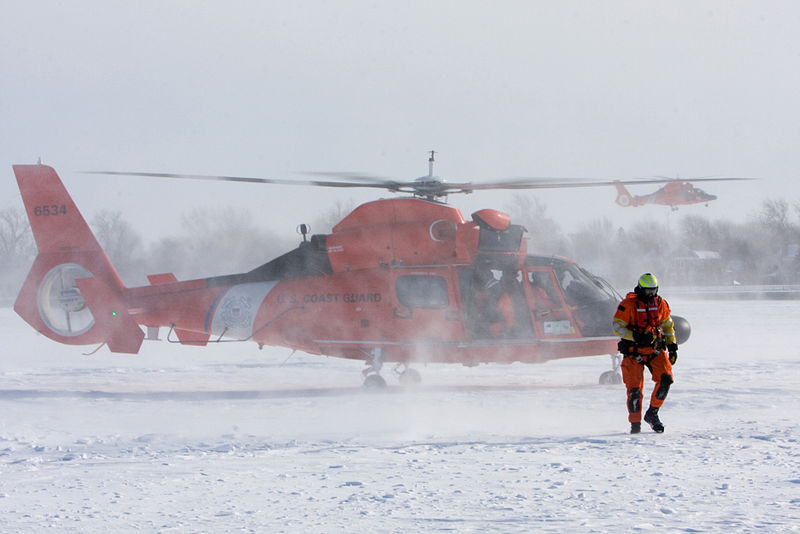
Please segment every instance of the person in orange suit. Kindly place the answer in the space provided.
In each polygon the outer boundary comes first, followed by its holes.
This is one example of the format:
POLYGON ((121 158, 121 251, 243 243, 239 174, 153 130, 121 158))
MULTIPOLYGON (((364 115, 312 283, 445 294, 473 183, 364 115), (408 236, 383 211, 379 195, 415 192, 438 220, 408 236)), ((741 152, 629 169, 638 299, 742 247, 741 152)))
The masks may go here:
POLYGON ((621 365, 623 380, 627 390, 628 419, 631 425, 630 433, 635 434, 641 431, 644 368, 648 367, 655 385, 650 400, 650 405, 644 416, 644 421, 648 423, 655 432, 664 432, 664 426, 659 418, 658 413, 666 398, 673 381, 672 365, 677 361, 677 345, 673 323, 668 302, 658 295, 658 281, 652 273, 645 273, 639 279, 637 285, 620 303, 613 319, 612 326, 615 333, 621 337, 618 348, 623 357, 621 365))

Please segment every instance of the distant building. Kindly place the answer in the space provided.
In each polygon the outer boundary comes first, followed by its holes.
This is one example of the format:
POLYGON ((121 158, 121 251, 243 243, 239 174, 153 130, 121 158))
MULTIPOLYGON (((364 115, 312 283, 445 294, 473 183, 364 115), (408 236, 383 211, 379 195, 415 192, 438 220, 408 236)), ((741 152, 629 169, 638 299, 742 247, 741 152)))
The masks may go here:
POLYGON ((716 285, 725 284, 730 282, 725 275, 725 265, 719 252, 707 250, 680 249, 674 253, 668 263, 668 268, 671 278, 681 285, 716 285))

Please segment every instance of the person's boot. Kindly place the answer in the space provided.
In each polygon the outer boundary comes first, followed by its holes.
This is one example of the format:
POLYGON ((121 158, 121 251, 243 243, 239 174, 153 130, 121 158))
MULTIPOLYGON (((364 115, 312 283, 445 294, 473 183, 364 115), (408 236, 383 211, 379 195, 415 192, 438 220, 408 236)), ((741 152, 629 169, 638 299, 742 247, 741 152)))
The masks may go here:
POLYGON ((660 433, 664 433, 664 426, 660 420, 658 416, 658 408, 650 407, 647 411, 644 416, 644 421, 648 423, 651 427, 654 432, 660 433))
POLYGON ((631 434, 637 434, 641 432, 641 423, 639 422, 633 422, 635 423, 631 423, 630 435, 631 434))

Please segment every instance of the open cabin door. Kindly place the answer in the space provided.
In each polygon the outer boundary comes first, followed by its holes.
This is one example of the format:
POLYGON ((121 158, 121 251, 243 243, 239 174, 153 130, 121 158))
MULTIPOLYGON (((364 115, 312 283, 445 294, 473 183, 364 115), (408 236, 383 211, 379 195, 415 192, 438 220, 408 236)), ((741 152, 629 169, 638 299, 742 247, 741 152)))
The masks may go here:
MULTIPOLYGON (((465 330, 468 338, 483 340, 489 339, 508 340, 534 338, 534 333, 522 271, 513 267, 505 266, 501 263, 482 262, 476 265, 459 269, 458 277, 461 305, 465 330)), ((504 264, 510 263, 505 259, 504 264)))

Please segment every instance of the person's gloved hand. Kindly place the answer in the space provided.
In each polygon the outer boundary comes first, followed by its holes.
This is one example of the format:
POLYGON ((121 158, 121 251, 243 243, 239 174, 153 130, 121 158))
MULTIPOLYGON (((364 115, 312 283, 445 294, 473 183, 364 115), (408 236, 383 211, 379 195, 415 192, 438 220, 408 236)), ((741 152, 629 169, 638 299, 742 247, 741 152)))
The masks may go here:
POLYGON ((678 354, 677 352, 678 348, 677 344, 673 343, 667 345, 667 347, 669 358, 670 363, 673 365, 675 364, 677 360, 678 354))
POLYGON ((654 337, 652 333, 644 331, 634 331, 633 334, 634 341, 636 345, 641 347, 652 346, 654 341, 654 337))

